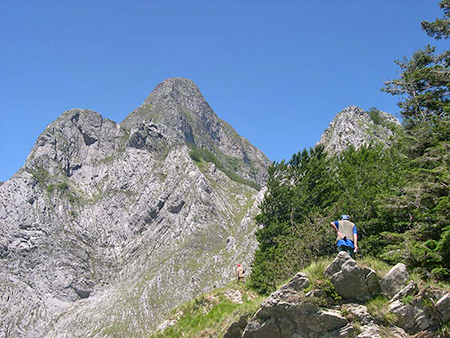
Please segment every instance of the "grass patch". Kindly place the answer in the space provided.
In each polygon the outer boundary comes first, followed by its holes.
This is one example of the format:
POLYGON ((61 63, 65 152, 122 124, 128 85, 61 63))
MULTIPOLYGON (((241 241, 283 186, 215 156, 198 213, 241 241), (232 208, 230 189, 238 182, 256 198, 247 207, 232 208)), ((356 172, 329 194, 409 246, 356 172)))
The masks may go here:
POLYGON ((67 190, 68 190, 69 186, 68 186, 67 182, 64 181, 59 183, 58 182, 57 189, 59 192, 63 192, 67 190))
POLYGON ((444 281, 439 281, 432 279, 425 279, 423 275, 420 271, 413 271, 409 273, 410 275, 410 280, 415 282, 419 285, 426 285, 431 287, 438 288, 442 289, 448 292, 450 292, 450 282, 444 281))
POLYGON ((365 256, 357 261, 358 265, 362 267, 367 267, 373 270, 377 273, 378 276, 383 277, 388 273, 391 268, 391 266, 384 262, 376 258, 368 256, 365 256))
POLYGON ((393 313, 389 312, 389 303, 390 305, 389 299, 379 296, 371 300, 366 303, 366 306, 369 313, 374 318, 376 322, 382 325, 386 325, 386 326, 395 324, 397 320, 397 316, 393 313))
POLYGON ((404 296, 401 301, 402 303, 406 305, 407 304, 411 304, 414 298, 414 296, 412 295, 407 295, 409 296, 404 296))
POLYGON ((309 286, 304 290, 305 293, 317 289, 324 290, 329 298, 336 300, 340 300, 343 299, 339 296, 330 280, 324 277, 324 273, 325 269, 330 265, 333 259, 332 257, 323 257, 312 263, 307 267, 302 270, 302 272, 306 273, 310 282, 309 286))
POLYGON ((40 167, 36 167, 32 169, 31 168, 27 168, 27 170, 38 182, 42 184, 49 181, 50 177, 50 175, 44 168, 40 167))
POLYGON ((440 336, 445 337, 450 337, 450 323, 446 323, 442 325, 441 325, 437 332, 440 336))
POLYGON ((311 284, 313 285, 319 280, 323 280, 324 278, 324 272, 326 268, 330 265, 333 260, 333 258, 329 257, 323 257, 325 258, 320 258, 316 261, 312 263, 301 271, 307 274, 311 284))

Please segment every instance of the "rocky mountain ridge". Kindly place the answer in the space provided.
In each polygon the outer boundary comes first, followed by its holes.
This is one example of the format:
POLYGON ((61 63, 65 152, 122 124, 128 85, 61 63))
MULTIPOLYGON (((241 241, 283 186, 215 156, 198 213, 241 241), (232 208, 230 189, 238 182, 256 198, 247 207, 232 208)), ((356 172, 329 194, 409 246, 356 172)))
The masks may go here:
POLYGON ((262 153, 217 118, 192 82, 185 79, 169 79, 158 86, 152 102, 162 115, 166 111, 174 125, 155 120, 151 115, 133 113, 120 125, 92 111, 77 109, 66 111, 40 135, 23 168, 0 187, 0 307, 2 321, 0 336, 15 337, 46 337, 145 336, 154 329, 165 313, 178 304, 212 288, 222 285, 232 279, 235 262, 250 262, 256 245, 253 217, 264 192, 232 179, 219 168, 223 167, 258 183, 263 183, 269 161, 262 153), (193 160, 189 153, 207 144, 213 144, 209 151, 226 163, 222 166, 201 159, 193 160), (191 126, 194 143, 183 137, 186 126, 191 126), (199 119, 214 121, 214 127, 209 129, 199 119), (171 112, 186 112, 183 116, 174 116, 171 112))

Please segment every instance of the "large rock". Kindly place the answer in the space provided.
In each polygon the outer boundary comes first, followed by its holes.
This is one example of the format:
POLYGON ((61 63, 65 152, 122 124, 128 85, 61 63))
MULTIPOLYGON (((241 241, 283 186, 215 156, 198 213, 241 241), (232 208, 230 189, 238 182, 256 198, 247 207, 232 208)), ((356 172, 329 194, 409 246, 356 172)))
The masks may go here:
POLYGON ((309 286, 310 282, 307 276, 307 274, 299 272, 286 284, 282 286, 281 290, 292 289, 296 291, 301 291, 305 289, 309 286))
POLYGON ((360 327, 361 332, 357 336, 357 338, 381 338, 388 337, 397 338, 395 337, 402 338, 410 338, 410 335, 406 333, 403 329, 395 327, 383 328, 376 324, 372 324, 366 325, 360 327))
POLYGON ((391 301, 400 300, 400 301, 404 299, 406 297, 411 297, 416 295, 419 293, 419 289, 417 283, 413 282, 410 282, 409 284, 392 297, 391 301))
POLYGON ((280 301, 265 303, 248 324, 242 337, 247 338, 253 337, 257 338, 288 337, 323 337, 344 327, 348 324, 347 320, 341 315, 339 311, 322 309, 315 305, 301 302, 295 303, 280 301))
POLYGON ((346 252, 340 252, 335 259, 326 269, 324 273, 326 277, 328 277, 335 288, 337 293, 345 300, 356 300, 363 301, 371 298, 379 292, 378 278, 375 272, 368 268, 360 268, 355 261, 346 252))
POLYGON ((345 327, 348 323, 346 319, 338 311, 320 307, 314 297, 305 297, 303 290, 309 285, 309 281, 306 275, 302 273, 298 273, 291 281, 276 291, 262 303, 261 307, 249 322, 246 327, 242 337, 292 337, 296 336, 301 337, 324 337, 324 335, 334 333, 345 327))
POLYGON ((350 304, 346 304, 342 305, 342 310, 346 312, 348 317, 352 318, 352 321, 356 321, 364 325, 367 325, 373 322, 374 320, 372 316, 369 313, 366 306, 360 304, 348 303, 350 304))
POLYGON ((415 334, 422 331, 433 330, 437 329, 439 325, 448 322, 443 314, 450 310, 450 303, 445 295, 440 298, 438 297, 442 294, 441 290, 429 288, 426 288, 417 292, 417 284, 411 283, 398 293, 391 301, 389 311, 395 314, 397 318, 396 324, 411 334, 415 334))
POLYGON ((408 333, 413 334, 429 329, 438 325, 438 323, 434 317, 431 309, 424 306, 423 302, 421 298, 417 298, 410 302, 412 303, 405 304, 398 300, 394 301, 390 304, 389 311, 395 314, 397 317, 396 325, 402 328, 408 332, 408 333))
POLYGON ((405 264, 399 263, 392 268, 391 268, 387 275, 380 280, 380 285, 382 293, 391 298, 397 293, 404 288, 405 284, 409 279, 409 275, 406 269, 405 264))
POLYGON ((228 329, 226 333, 224 334, 223 338, 241 338, 244 330, 248 323, 248 316, 241 316, 238 321, 234 322, 228 329))

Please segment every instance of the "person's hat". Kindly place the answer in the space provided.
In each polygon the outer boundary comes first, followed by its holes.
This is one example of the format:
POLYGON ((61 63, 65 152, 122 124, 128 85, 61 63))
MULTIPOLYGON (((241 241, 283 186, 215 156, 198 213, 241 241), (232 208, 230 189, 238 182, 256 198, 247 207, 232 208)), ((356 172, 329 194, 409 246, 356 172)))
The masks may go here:
POLYGON ((349 220, 349 215, 342 215, 341 218, 343 220, 349 220))
POLYGON ((239 264, 236 266, 240 267, 242 265, 239 264))

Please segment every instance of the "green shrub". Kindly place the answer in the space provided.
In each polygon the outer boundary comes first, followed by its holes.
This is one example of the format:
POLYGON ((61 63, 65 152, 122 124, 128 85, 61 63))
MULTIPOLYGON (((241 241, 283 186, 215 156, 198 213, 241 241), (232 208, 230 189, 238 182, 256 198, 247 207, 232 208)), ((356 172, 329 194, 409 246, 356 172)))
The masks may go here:
POLYGON ((432 270, 431 273, 433 279, 441 281, 449 281, 450 279, 450 269, 440 267, 432 270))
POLYGON ((68 190, 69 186, 68 186, 67 182, 63 181, 63 182, 58 183, 57 188, 58 191, 63 192, 67 190, 68 190))
POLYGON ((368 112, 369 116, 374 124, 379 125, 384 125, 384 120, 380 113, 380 112, 381 111, 374 107, 371 107, 368 112))

